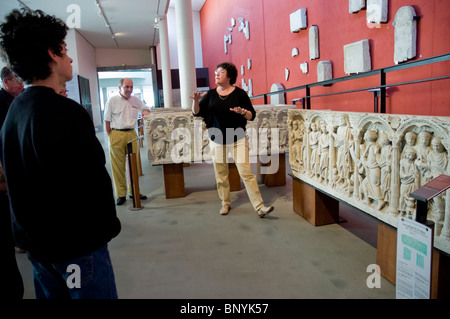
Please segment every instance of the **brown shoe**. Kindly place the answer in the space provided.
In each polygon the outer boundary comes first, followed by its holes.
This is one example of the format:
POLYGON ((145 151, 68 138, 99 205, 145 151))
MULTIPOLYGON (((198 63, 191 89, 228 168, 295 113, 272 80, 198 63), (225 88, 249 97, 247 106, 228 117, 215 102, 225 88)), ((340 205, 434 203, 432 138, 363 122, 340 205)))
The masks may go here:
POLYGON ((223 215, 227 215, 229 212, 230 206, 228 205, 224 205, 220 211, 220 214, 223 215))

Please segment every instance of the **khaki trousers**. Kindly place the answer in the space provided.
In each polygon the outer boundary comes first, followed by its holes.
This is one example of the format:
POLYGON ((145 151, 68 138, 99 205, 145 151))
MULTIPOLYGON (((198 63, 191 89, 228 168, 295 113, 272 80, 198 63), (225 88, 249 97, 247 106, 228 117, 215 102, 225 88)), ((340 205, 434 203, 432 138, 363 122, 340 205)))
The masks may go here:
MULTIPOLYGON (((117 197, 125 197, 127 193, 127 183, 126 172, 128 167, 127 156, 127 146, 128 142, 137 138, 136 130, 124 131, 111 130, 111 131, 108 137, 109 144, 110 158, 112 172, 115 191, 117 197)), ((132 144, 132 150, 136 155, 138 168, 140 164, 140 157, 138 140, 135 140, 132 144)), ((131 194, 131 184, 128 184, 129 194, 131 194)))
POLYGON ((256 211, 265 205, 264 204, 258 185, 256 177, 252 172, 249 160, 249 153, 248 138, 244 137, 233 144, 224 145, 216 143, 210 140, 210 147, 218 193, 223 205, 231 205, 230 190, 229 177, 228 179, 229 169, 228 165, 229 163, 227 154, 231 153, 239 173, 239 174, 243 181, 252 206, 256 211))

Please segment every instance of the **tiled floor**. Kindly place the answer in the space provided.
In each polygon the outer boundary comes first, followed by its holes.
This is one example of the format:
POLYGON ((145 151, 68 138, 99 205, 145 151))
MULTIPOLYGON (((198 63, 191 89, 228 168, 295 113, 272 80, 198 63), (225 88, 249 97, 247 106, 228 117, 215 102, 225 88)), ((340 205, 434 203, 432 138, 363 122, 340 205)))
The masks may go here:
MULTIPOLYGON (((261 186, 261 191, 266 204, 273 204, 276 208, 269 218, 259 219, 250 205, 245 189, 232 193, 232 208, 228 216, 219 215, 220 204, 215 187, 212 164, 193 164, 184 168, 187 196, 181 198, 165 199, 162 167, 149 165, 145 147, 141 153, 143 174, 140 178, 141 192, 147 195, 148 199, 142 202, 144 209, 136 211, 130 210, 133 203, 129 200, 117 209, 122 225, 122 232, 110 242, 109 247, 115 272, 119 298, 156 299, 257 299, 298 299, 302 298, 333 299, 395 299, 395 286, 382 277, 381 288, 368 288, 366 281, 370 274, 366 268, 376 262, 376 221, 362 213, 341 205, 340 214, 347 222, 339 224, 315 227, 296 214, 292 208, 292 181, 289 176, 285 186, 271 187, 261 186)), ((26 300, 34 298, 31 266, 25 254, 17 254, 18 263, 24 279, 26 300)), ((104 134, 100 131, 98 136, 107 153, 108 148, 104 134)))

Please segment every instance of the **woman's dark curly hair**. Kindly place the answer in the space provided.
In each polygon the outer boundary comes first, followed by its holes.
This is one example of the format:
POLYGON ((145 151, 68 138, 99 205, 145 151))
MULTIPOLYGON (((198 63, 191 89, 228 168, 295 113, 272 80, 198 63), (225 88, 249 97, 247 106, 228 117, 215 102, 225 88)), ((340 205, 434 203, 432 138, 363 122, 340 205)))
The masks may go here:
POLYGON ((216 69, 219 68, 221 68, 227 71, 227 75, 230 80, 230 84, 233 85, 237 82, 236 81, 238 73, 236 66, 233 64, 228 62, 224 62, 217 65, 216 69))
POLYGON ((50 16, 39 10, 34 11, 25 8, 20 10, 16 9, 6 16, 5 20, 0 27, 0 48, 8 66, 21 78, 27 83, 31 83, 34 80, 47 79, 51 72, 51 70, 49 66, 52 60, 48 53, 49 48, 56 55, 61 56, 65 37, 66 37, 68 28, 64 22, 54 16, 50 16))

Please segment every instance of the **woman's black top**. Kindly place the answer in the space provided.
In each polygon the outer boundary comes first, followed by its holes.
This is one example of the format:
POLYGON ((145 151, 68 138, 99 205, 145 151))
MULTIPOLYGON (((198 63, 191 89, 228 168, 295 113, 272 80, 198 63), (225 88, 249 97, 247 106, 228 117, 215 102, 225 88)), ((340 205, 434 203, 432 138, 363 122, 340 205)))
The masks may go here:
POLYGON ((199 101, 200 109, 199 113, 193 115, 202 117, 206 125, 211 140, 220 144, 231 144, 244 137, 245 137, 247 120, 243 115, 236 113, 229 109, 236 107, 240 107, 248 110, 253 113, 251 120, 255 119, 256 113, 252 105, 250 99, 245 91, 238 87, 236 87, 228 96, 220 96, 215 89, 210 89, 204 97, 199 101))

